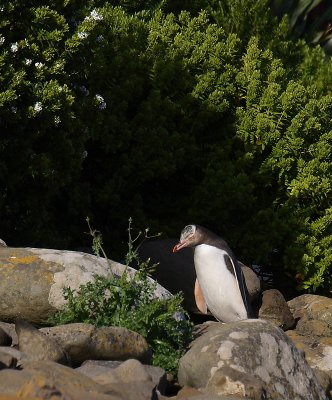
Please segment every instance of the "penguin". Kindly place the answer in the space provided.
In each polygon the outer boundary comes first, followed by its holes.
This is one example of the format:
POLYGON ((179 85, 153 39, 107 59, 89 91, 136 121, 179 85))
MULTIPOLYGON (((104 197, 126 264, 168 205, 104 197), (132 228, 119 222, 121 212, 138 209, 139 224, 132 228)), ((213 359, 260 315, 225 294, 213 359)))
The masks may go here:
POLYGON ((242 271, 232 251, 224 240, 204 227, 197 225, 188 225, 181 231, 180 241, 173 247, 173 254, 185 247, 190 247, 194 248, 194 261, 197 278, 194 291, 196 303, 199 310, 205 315, 208 309, 216 319, 223 322, 239 321, 253 317, 247 289, 242 271))

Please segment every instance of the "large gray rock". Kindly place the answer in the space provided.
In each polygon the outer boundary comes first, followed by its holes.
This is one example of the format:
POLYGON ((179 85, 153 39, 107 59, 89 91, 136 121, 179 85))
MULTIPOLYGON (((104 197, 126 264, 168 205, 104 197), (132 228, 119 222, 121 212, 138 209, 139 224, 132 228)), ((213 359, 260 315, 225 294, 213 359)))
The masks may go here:
MULTIPOLYGON (((89 254, 71 251, 29 248, 13 248, 0 246, 0 320, 12 321, 19 315, 29 321, 36 323, 46 323, 49 317, 56 311, 62 308, 65 303, 63 295, 63 287, 69 287, 76 291, 80 285, 94 280, 94 275, 110 276, 110 267, 114 274, 120 276, 125 269, 124 265, 111 261, 109 265, 106 259, 89 254)), ((156 297, 169 298, 172 294, 158 284, 155 293, 156 297)), ((129 267, 128 274, 134 274, 135 270, 129 267)))
POLYGON ((180 384, 200 388, 218 395, 240 395, 255 399, 312 400, 324 400, 326 396, 314 373, 307 363, 302 354, 282 330, 263 320, 248 320, 226 324, 216 323, 208 325, 205 333, 193 342, 191 348, 181 359, 178 374, 180 384))
POLYGON ((56 341, 66 352, 69 356, 71 361, 74 365, 78 365, 87 360, 125 360, 133 358, 149 363, 151 359, 151 351, 149 346, 145 339, 137 333, 121 327, 96 327, 90 324, 78 323, 69 324, 39 329, 42 333, 56 341))
MULTIPOLYGON (((193 258, 193 251, 189 248, 183 248, 180 252, 172 253, 172 249, 178 241, 177 239, 165 239, 163 240, 147 241, 140 246, 138 250, 140 258, 144 261, 150 258, 152 264, 159 263, 152 275, 152 277, 157 280, 160 284, 172 293, 176 293, 182 291, 184 295, 184 304, 186 309, 195 313, 200 313, 196 305, 194 295, 194 288, 196 277, 195 268, 193 258)), ((254 271, 250 268, 240 263, 245 279, 251 301, 257 298, 261 291, 261 281, 254 271)))

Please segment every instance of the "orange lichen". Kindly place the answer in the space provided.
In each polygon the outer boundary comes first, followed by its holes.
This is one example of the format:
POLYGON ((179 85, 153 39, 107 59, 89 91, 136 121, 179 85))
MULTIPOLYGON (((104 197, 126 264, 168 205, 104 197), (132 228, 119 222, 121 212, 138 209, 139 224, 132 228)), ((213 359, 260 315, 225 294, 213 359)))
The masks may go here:
POLYGON ((12 264, 30 264, 37 261, 38 260, 38 256, 34 255, 20 256, 16 256, 12 255, 6 259, 6 261, 12 264))

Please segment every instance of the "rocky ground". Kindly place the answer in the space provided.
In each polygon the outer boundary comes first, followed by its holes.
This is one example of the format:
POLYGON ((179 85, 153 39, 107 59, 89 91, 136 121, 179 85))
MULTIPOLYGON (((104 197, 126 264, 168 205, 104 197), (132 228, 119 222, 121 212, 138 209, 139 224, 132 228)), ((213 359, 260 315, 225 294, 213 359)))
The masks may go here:
MULTIPOLYGON (((14 323, 0 322, 0 400, 11 399, 61 399, 65 400, 102 399, 108 400, 182 399, 205 400, 248 399, 319 400, 332 399, 332 299, 314 295, 303 295, 286 302, 282 294, 274 289, 263 292, 258 309, 258 319, 225 324, 211 320, 195 326, 195 338, 187 352, 181 359, 176 382, 161 368, 150 365, 151 353, 148 343, 137 333, 118 327, 105 327, 99 328, 86 324, 71 324, 54 327, 37 328, 57 306, 60 281, 64 285, 74 278, 68 265, 76 272, 75 284, 89 278, 91 264, 96 268, 102 269, 96 260, 80 253, 27 249, 13 249, 3 246, 0 250, 0 320, 7 321, 21 315, 14 323)), ((258 297, 257 282, 253 275, 251 297, 258 297)), ((166 290, 161 287, 158 296, 168 295, 166 290)), ((165 279, 163 285, 172 292, 165 279)), ((193 273, 189 264, 185 262, 188 270, 193 273)), ((187 295, 187 304, 193 301, 187 295)))

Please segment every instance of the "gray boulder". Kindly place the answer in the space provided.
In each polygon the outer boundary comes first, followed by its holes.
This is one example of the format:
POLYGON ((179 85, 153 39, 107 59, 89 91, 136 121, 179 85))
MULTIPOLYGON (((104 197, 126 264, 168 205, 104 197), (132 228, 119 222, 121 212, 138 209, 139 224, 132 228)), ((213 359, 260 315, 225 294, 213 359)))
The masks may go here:
POLYGON ((322 400, 327 398, 316 376, 300 352, 282 330, 263 320, 247 320, 228 324, 216 323, 208 325, 204 334, 193 342, 191 348, 181 359, 178 374, 180 384, 205 389, 203 391, 220 395, 238 395, 255 399, 261 398, 290 400, 322 400))
MULTIPOLYGON (((29 248, 13 248, 0 246, 0 320, 8 321, 13 320, 19 315, 30 322, 41 324, 46 323, 49 317, 64 306, 63 287, 69 287, 76 291, 80 285, 94 280, 94 275, 110 276, 110 267, 115 275, 120 276, 126 267, 111 260, 109 265, 106 259, 89 254, 71 251, 29 248)), ((154 295, 161 298, 170 297, 170 293, 158 284, 154 295)), ((127 268, 130 275, 135 273, 135 269, 127 268)))
POLYGON ((137 333, 121 327, 96 327, 90 324, 78 323, 71 323, 73 324, 62 325, 46 328, 41 328, 40 332, 56 341, 66 352, 69 356, 71 361, 74 365, 78 365, 87 360, 125 360, 133 358, 149 363, 151 359, 151 351, 149 346, 145 339, 137 333))

